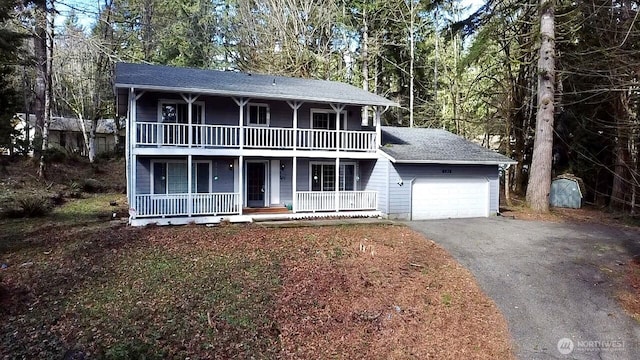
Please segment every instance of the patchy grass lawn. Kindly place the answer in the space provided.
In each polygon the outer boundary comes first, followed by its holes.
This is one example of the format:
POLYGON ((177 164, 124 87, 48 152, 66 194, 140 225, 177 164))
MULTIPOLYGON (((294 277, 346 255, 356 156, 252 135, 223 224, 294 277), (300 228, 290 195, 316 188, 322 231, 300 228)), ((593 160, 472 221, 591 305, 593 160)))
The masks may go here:
POLYGON ((291 228, 265 228, 258 225, 209 227, 201 226, 132 228, 107 221, 109 195, 67 203, 48 218, 33 220, 0 220, 0 262, 8 267, 0 272, 0 358, 62 358, 66 351, 76 349, 90 358, 121 359, 189 358, 194 359, 227 358, 402 359, 406 358, 485 359, 513 359, 506 324, 493 302, 481 292, 469 272, 456 263, 443 249, 403 226, 381 225, 291 228))

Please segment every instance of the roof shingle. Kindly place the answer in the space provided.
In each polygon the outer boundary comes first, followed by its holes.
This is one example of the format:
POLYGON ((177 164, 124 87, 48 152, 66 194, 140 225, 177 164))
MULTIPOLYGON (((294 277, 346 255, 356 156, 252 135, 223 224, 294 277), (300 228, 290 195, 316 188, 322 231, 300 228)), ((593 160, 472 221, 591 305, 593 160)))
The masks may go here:
POLYGON ((437 163, 460 164, 513 164, 517 162, 503 155, 480 146, 445 130, 426 128, 382 127, 382 151, 392 158, 394 162, 415 163, 437 163))
POLYGON ((122 63, 116 63, 116 76, 115 87, 120 88, 134 87, 139 89, 184 91, 218 95, 254 97, 270 99, 301 100, 319 102, 364 105, 397 106, 397 104, 385 98, 342 82, 245 73, 230 71, 220 71, 144 64, 122 63))

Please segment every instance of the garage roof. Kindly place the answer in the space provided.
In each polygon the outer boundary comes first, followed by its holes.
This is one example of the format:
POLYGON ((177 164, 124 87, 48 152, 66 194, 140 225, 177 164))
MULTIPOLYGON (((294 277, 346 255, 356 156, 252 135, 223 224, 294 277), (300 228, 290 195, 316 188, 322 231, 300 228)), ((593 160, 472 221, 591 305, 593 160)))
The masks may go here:
POLYGON ((217 95, 261 98, 265 99, 294 100, 358 105, 397 106, 397 104, 383 97, 342 82, 298 78, 227 71, 209 70, 156 65, 125 63, 116 63, 116 72, 115 88, 131 88, 163 91, 190 92, 217 95))
POLYGON ((426 128, 386 127, 382 127, 382 145, 381 150, 393 163, 424 163, 457 164, 472 164, 485 165, 516 164, 517 162, 501 154, 478 145, 445 130, 426 128))

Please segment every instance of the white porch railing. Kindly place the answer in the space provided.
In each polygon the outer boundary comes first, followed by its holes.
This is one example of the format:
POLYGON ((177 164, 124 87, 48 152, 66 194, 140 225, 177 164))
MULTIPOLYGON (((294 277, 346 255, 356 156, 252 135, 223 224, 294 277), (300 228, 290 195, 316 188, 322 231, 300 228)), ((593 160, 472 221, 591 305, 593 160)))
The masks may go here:
POLYGON ((323 191, 309 191, 305 192, 296 192, 297 200, 297 208, 295 209, 297 212, 318 211, 331 211, 336 209, 335 196, 335 192, 323 191))
MULTIPOLYGON (((300 212, 331 211, 336 211, 336 193, 332 191, 306 191, 302 192, 296 192, 297 200, 297 206, 296 211, 300 212)), ((373 191, 340 191, 338 195, 338 209, 342 211, 347 210, 373 210, 377 209, 377 192, 373 191)))
POLYGON ((373 191, 343 191, 339 193, 339 206, 340 210, 373 210, 377 209, 377 192, 373 191))
MULTIPOLYGON (((185 216, 189 214, 189 194, 143 194, 141 195, 136 195, 135 203, 136 217, 181 216, 185 216)), ((195 193, 190 195, 192 200, 191 214, 200 216, 203 215, 211 215, 236 214, 240 212, 239 197, 238 193, 195 193)))
MULTIPOLYGON (((297 129, 297 137, 294 128, 262 127, 243 127, 244 146, 248 148, 283 149, 318 150, 325 150, 329 151, 338 149, 346 151, 376 151, 376 146, 375 142, 376 136, 375 132, 368 131, 305 129, 297 129)), ((144 122, 137 122, 136 127, 136 146, 187 146, 191 145, 197 147, 240 147, 240 127, 227 125, 208 125, 192 124, 192 137, 189 136, 189 124, 144 122)))

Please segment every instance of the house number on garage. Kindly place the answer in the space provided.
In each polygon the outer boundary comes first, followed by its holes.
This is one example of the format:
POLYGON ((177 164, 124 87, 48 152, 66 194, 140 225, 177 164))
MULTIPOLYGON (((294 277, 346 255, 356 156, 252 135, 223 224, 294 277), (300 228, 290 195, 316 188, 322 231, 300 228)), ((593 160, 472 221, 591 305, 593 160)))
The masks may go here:
POLYGON ((452 170, 450 169, 443 169, 442 172, 444 174, 451 174, 452 172, 452 170))

